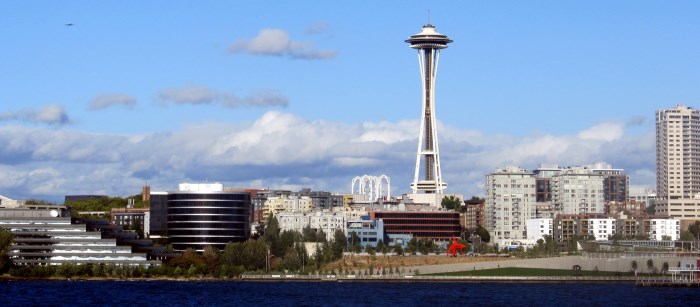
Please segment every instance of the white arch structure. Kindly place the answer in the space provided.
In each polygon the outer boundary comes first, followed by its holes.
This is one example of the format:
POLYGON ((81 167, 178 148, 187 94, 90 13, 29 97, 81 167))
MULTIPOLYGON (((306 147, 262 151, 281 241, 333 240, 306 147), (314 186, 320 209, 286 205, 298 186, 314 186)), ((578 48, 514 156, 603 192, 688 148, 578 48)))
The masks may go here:
POLYGON ((362 176, 357 176, 352 179, 351 188, 351 193, 355 195, 355 189, 356 183, 359 183, 357 192, 358 194, 367 195, 371 201, 375 201, 380 198, 386 196, 387 200, 391 197, 390 188, 390 177, 385 175, 375 176, 364 175, 362 176), (383 194, 384 188, 383 182, 386 182, 386 195, 383 194))

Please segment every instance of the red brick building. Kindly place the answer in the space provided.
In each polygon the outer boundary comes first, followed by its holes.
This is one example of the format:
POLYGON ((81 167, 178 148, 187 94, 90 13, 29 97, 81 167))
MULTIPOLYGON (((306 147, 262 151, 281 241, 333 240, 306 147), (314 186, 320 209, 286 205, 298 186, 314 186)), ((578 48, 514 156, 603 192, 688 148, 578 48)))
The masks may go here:
POLYGON ((369 213, 371 220, 382 219, 384 224, 384 230, 386 235, 393 234, 410 234, 419 239, 449 240, 453 237, 459 237, 461 228, 460 225, 460 217, 459 212, 451 211, 374 211, 369 213))

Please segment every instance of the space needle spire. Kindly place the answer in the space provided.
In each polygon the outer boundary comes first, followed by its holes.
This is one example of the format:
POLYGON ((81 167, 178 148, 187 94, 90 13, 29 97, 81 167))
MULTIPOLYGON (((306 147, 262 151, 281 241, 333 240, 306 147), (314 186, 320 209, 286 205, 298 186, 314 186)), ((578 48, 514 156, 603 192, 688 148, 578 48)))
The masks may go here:
POLYGON ((422 27, 422 32, 411 36, 405 42, 409 43, 410 47, 417 50, 422 84, 422 112, 414 179, 411 185, 414 194, 419 192, 428 193, 437 193, 442 194, 447 185, 442 179, 440 165, 435 109, 435 82, 440 50, 446 48, 448 43, 454 42, 446 36, 437 32, 435 27, 428 23, 422 27), (422 171, 423 178, 419 179, 422 171), (422 168, 420 163, 424 163, 422 168))

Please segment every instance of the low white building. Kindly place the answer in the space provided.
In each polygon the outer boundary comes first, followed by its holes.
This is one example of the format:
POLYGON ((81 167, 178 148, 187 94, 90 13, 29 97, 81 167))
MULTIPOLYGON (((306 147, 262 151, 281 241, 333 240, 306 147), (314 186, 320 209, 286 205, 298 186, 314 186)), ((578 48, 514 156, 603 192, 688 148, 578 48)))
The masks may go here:
POLYGON ((649 238, 652 240, 656 240, 659 241, 664 240, 664 237, 670 238, 670 240, 678 240, 680 237, 681 225, 681 221, 677 219, 651 219, 650 222, 649 238))
POLYGON ((310 226, 311 229, 315 231, 323 230, 326 235, 327 240, 332 240, 335 231, 339 229, 346 233, 346 224, 347 218, 345 212, 316 211, 314 212, 280 212, 276 215, 279 225, 280 231, 291 230, 302 233, 303 229, 310 226))
POLYGON ((544 235, 552 236, 552 227, 553 219, 549 218, 541 218, 539 219, 530 219, 526 221, 527 239, 536 241, 544 238, 544 235))
POLYGON ((0 208, 16 208, 22 206, 24 203, 24 201, 11 199, 2 195, 0 195, 0 208))
POLYGON ((595 240, 600 241, 609 240, 607 239, 616 233, 616 219, 612 218, 605 218, 603 219, 588 219, 588 234, 595 236, 595 240))

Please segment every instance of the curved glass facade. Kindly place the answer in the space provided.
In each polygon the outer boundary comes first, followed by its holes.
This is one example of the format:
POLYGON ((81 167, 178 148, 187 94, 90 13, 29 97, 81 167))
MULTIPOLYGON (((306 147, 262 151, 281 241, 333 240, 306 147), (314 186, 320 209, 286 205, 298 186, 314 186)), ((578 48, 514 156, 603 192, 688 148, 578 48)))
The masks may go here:
POLYGON ((252 204, 250 194, 241 192, 208 192, 204 193, 190 192, 170 192, 167 197, 167 218, 168 236, 175 251, 183 251, 189 247, 201 252, 208 244, 222 249, 230 242, 240 242, 245 240, 249 237, 252 214, 252 204))

